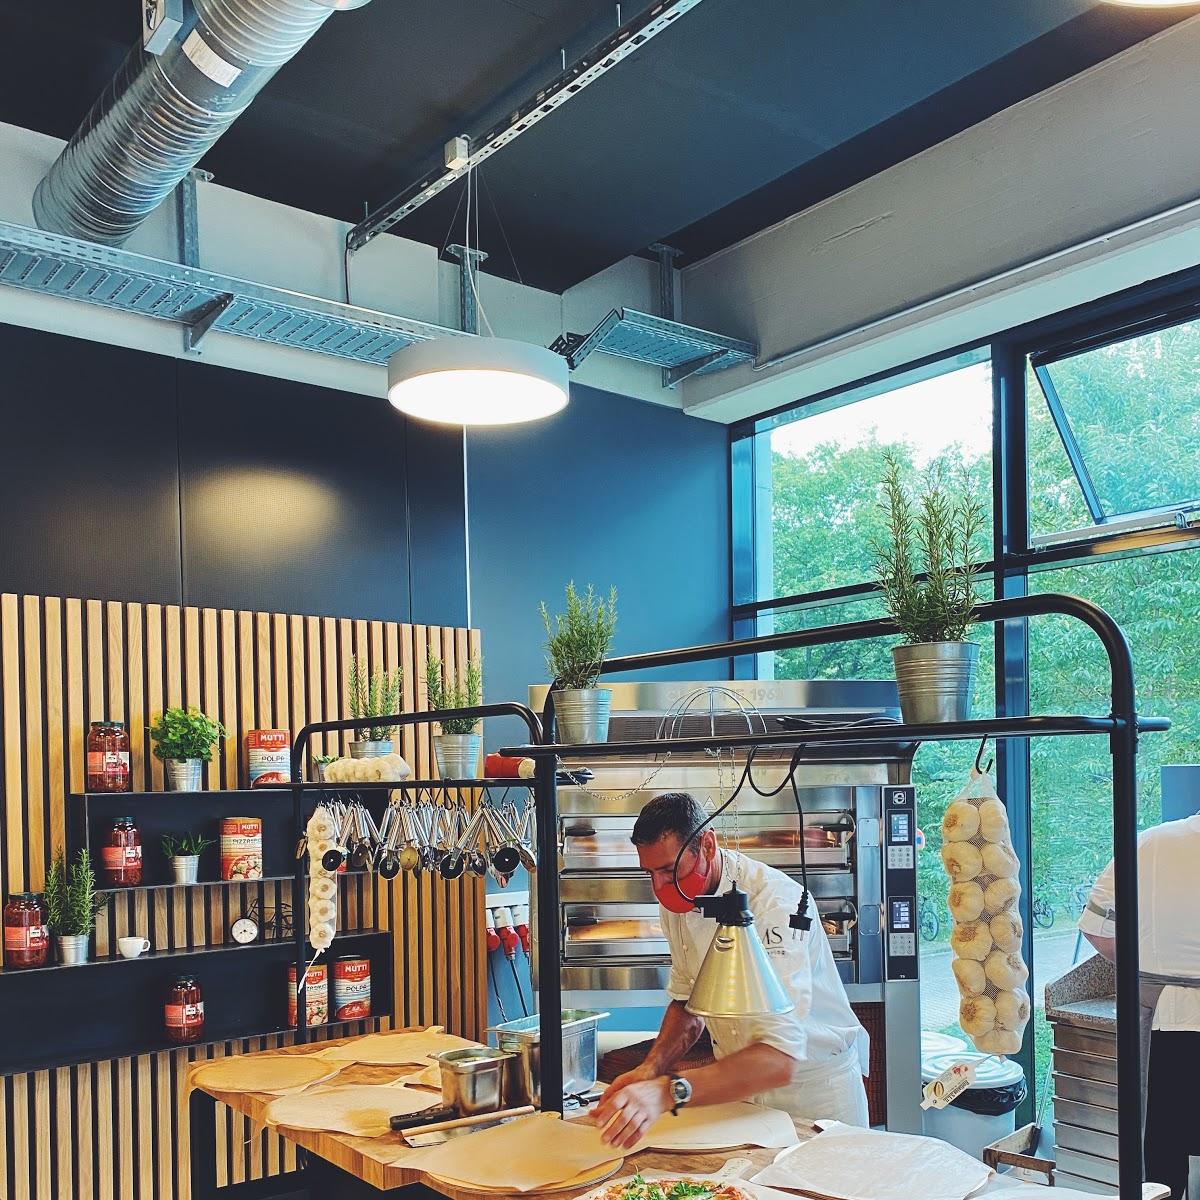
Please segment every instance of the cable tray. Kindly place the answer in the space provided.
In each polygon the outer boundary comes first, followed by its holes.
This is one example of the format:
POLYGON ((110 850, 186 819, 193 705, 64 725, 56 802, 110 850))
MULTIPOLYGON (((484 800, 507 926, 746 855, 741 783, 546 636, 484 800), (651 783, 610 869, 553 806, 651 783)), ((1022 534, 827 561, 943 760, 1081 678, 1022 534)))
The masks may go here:
POLYGON ((663 368, 667 375, 666 386, 672 386, 687 377, 715 372, 757 358, 757 348, 754 344, 626 308, 619 308, 611 311, 590 334, 564 333, 550 347, 564 355, 572 369, 576 369, 594 350, 663 368))

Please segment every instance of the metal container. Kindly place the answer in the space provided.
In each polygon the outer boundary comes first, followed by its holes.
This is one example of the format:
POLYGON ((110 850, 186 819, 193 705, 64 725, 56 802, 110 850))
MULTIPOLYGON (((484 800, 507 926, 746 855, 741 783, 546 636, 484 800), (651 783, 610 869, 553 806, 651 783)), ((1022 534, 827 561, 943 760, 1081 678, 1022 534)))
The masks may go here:
POLYGON ((66 966, 87 964, 90 935, 84 935, 56 935, 55 942, 59 963, 66 966))
MULTIPOLYGON (((505 1069, 505 1103, 512 1106, 532 1104, 540 1107, 540 1016, 535 1015, 505 1023, 488 1029, 497 1036, 498 1047, 514 1056, 505 1069)), ((578 1095, 588 1092, 596 1082, 598 1065, 597 1028, 600 1020, 608 1016, 608 1012, 580 1009, 561 1010, 563 1096, 578 1095)))
POLYGON ((450 1051, 434 1056, 439 1065, 444 1106, 455 1108, 462 1117, 498 1111, 504 1103, 512 1103, 511 1098, 506 1096, 504 1089, 505 1067, 515 1055, 500 1049, 477 1047, 450 1051))
POLYGON ((359 759, 388 756, 395 750, 391 740, 379 741, 373 740, 351 741, 349 747, 351 758, 359 759))
POLYGON ((896 646, 892 649, 903 716, 906 723, 919 724, 970 720, 971 702, 979 654, 979 644, 967 642, 936 642, 896 646))
POLYGON ((182 760, 166 760, 166 779, 169 790, 179 792, 196 792, 202 789, 202 761, 198 758, 182 760))
POLYGON ((576 744, 607 743, 612 699, 611 688, 601 688, 557 690, 553 693, 558 742, 576 744))
POLYGON ((172 857, 170 861, 174 876, 174 880, 177 885, 191 885, 196 883, 198 878, 198 869, 199 855, 178 855, 172 857))
POLYGON ((476 779, 478 774, 482 739, 480 734, 443 734, 433 737, 433 749, 440 779, 476 779))

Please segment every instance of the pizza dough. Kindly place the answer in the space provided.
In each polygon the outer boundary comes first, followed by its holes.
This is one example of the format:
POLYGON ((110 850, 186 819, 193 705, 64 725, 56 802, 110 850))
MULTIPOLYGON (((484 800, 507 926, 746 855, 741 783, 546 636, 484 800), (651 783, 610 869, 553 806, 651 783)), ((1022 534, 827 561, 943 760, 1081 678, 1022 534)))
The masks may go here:
POLYGON ((424 1031, 401 1033, 375 1033, 333 1046, 320 1052, 321 1057, 334 1062, 353 1062, 362 1064, 391 1066, 406 1063, 426 1063, 430 1055, 457 1049, 476 1048, 478 1043, 444 1033, 440 1027, 432 1027, 424 1031))
POLYGON ((413 1074, 405 1075, 403 1079, 404 1084, 417 1085, 441 1089, 441 1071, 439 1065, 435 1064, 413 1074))
POLYGON ((684 1106, 676 1116, 666 1113, 653 1124, 637 1148, 686 1151, 719 1150, 743 1146, 756 1146, 781 1148, 797 1144, 798 1140, 793 1120, 787 1113, 757 1104, 742 1102, 693 1108, 684 1106))
MULTIPOLYGON (((605 1180, 614 1174, 623 1166, 624 1159, 617 1158, 581 1172, 573 1177, 558 1184, 550 1185, 537 1189, 539 1193, 569 1191, 605 1180)), ((485 1187, 438 1175, 430 1175, 431 1178, 455 1188, 477 1192, 489 1195, 504 1195, 509 1196, 513 1194, 510 1188, 485 1187)))
POLYGON ((232 1055, 202 1063, 191 1074, 191 1085, 210 1090, 230 1092, 258 1092, 279 1094, 297 1090, 333 1077, 342 1068, 314 1055, 255 1055, 232 1055))
POLYGON ((273 1100, 264 1111, 267 1124, 306 1130, 337 1132, 369 1138, 379 1137, 390 1132, 389 1117, 414 1114, 440 1104, 440 1098, 399 1086, 358 1085, 342 1087, 315 1089, 273 1100))
POLYGON ((511 1194, 542 1190, 566 1184, 585 1172, 616 1162, 613 1147, 603 1144, 600 1130, 583 1122, 564 1121, 555 1113, 539 1113, 490 1127, 466 1137, 449 1140, 440 1145, 418 1151, 405 1159, 405 1165, 439 1178, 454 1181, 456 1186, 511 1194))

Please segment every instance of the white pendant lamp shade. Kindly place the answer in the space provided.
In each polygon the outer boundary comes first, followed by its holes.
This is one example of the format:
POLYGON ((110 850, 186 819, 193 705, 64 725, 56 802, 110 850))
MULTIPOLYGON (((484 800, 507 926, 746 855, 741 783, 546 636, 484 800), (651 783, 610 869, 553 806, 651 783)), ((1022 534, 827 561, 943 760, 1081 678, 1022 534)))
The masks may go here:
POLYGON ((469 426, 516 424, 543 418, 561 410, 568 402, 569 374, 566 359, 551 349, 516 340, 485 337, 446 337, 410 344, 388 358, 389 402, 406 415, 433 422, 469 426))
POLYGON ((1200 0, 1108 0, 1109 3, 1128 7, 1161 8, 1194 7, 1200 4, 1200 0))

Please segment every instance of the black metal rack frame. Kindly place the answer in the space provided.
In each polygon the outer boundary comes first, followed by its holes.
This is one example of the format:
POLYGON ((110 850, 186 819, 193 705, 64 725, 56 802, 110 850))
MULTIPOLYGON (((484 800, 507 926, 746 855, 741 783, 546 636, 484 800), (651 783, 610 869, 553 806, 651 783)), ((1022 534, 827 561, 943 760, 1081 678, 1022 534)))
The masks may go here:
MULTIPOLYGON (((1117 906, 1116 941, 1119 969, 1116 988, 1117 1024, 1119 1189, 1121 1197, 1140 1197, 1143 1173, 1138 964, 1137 813, 1136 759, 1139 733, 1169 729, 1169 720, 1139 717, 1136 710, 1133 661, 1128 643, 1118 624, 1103 609, 1078 597, 1051 593, 982 603, 975 614, 982 624, 1055 614, 1069 616, 1090 627, 1102 644, 1109 662, 1111 710, 1108 716, 1021 716, 927 725, 796 731, 578 745, 556 745, 552 690, 548 696, 538 733, 536 717, 521 705, 491 706, 524 716, 533 734, 530 744, 502 748, 502 754, 534 758, 539 864, 555 863, 557 852, 557 757, 578 761, 621 754, 635 755, 723 748, 748 750, 758 745, 845 745, 865 742, 999 739, 1107 733, 1113 765, 1113 848, 1117 906)), ((602 671, 607 675, 811 646, 896 635, 898 628, 891 619, 879 619, 628 656, 605 661, 602 671)), ((538 999, 541 1018, 541 1091, 544 1107, 561 1106, 562 1069, 560 1032, 561 978, 557 952, 559 895, 558 871, 539 869, 536 877, 538 946, 548 950, 538 958, 538 999)), ((352 723, 342 722, 313 728, 348 728, 352 723)), ((292 777, 298 776, 295 752, 292 777)))

